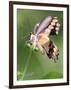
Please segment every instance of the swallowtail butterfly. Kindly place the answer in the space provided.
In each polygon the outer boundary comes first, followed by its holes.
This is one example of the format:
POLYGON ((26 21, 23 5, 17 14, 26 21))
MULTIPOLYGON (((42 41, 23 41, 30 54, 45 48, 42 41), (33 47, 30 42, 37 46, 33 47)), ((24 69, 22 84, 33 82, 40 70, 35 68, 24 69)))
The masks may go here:
POLYGON ((59 51, 57 47, 53 41, 51 40, 50 40, 49 36, 52 35, 58 35, 60 26, 58 19, 58 17, 47 16, 41 23, 37 23, 34 27, 33 31, 30 35, 30 37, 29 41, 33 47, 34 48, 36 48, 37 47, 40 51, 42 54, 46 54, 48 57, 56 62, 56 60, 58 60, 59 51))

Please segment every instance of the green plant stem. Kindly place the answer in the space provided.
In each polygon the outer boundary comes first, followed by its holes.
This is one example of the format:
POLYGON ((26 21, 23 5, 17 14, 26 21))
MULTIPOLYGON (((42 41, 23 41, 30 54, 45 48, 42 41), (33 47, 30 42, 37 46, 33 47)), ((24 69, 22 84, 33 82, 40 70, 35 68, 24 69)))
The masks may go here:
POLYGON ((24 79, 26 73, 29 65, 29 61, 31 57, 32 53, 32 49, 30 49, 29 55, 26 62, 23 74, 22 79, 24 79))

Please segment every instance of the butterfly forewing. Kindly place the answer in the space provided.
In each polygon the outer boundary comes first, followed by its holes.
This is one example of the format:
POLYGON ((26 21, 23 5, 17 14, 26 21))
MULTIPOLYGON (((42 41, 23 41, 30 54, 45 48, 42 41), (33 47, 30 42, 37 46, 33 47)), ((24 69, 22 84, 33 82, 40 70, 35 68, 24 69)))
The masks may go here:
POLYGON ((49 16, 47 17, 42 21, 37 30, 36 35, 39 35, 40 33, 45 31, 45 30, 48 26, 52 20, 52 18, 53 17, 49 16))

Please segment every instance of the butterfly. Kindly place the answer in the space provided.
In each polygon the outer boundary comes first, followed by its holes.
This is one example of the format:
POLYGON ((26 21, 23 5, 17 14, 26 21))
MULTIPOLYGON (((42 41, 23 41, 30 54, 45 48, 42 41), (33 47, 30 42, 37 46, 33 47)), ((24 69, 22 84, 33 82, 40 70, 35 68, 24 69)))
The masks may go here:
POLYGON ((37 23, 34 27, 33 32, 31 32, 30 36, 29 41, 35 50, 36 46, 44 56, 45 53, 49 58, 50 59, 54 60, 56 62, 57 59, 58 61, 59 49, 58 48, 52 40, 51 41, 49 36, 51 35, 54 36, 54 35, 58 35, 60 26, 58 19, 58 17, 47 16, 45 19, 43 19, 41 23, 37 23))

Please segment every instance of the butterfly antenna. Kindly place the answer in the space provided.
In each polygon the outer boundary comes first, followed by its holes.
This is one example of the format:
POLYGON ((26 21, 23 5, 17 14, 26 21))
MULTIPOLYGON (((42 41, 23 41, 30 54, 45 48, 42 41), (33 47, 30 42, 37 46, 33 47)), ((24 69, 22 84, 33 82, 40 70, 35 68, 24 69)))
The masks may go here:
POLYGON ((31 33, 28 34, 23 37, 23 40, 29 38, 31 34, 31 33))

